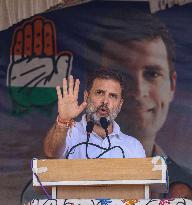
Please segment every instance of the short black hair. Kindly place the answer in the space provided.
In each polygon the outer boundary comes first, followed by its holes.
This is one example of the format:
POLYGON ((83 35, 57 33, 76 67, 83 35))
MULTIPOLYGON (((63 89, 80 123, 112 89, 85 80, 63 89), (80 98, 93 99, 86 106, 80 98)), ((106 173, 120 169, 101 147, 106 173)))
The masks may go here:
MULTIPOLYGON (((175 43, 173 38, 166 25, 158 18, 154 15, 139 11, 138 10, 122 9, 120 12, 115 10, 109 14, 104 15, 103 24, 107 22, 107 27, 103 33, 103 37, 105 37, 104 41, 108 39, 115 42, 120 43, 135 41, 152 40, 160 38, 164 43, 167 51, 168 59, 170 66, 170 73, 174 73, 172 72, 175 71, 175 52, 176 54, 175 47, 175 43)), ((106 44, 103 41, 102 45, 106 44)))
POLYGON ((126 86, 125 81, 126 83, 124 76, 122 72, 114 69, 106 68, 101 68, 101 69, 93 71, 91 71, 87 72, 87 83, 86 90, 89 91, 90 91, 93 85, 94 80, 96 79, 100 79, 113 80, 119 82, 121 87, 121 95, 123 99, 125 96, 125 88, 126 86))

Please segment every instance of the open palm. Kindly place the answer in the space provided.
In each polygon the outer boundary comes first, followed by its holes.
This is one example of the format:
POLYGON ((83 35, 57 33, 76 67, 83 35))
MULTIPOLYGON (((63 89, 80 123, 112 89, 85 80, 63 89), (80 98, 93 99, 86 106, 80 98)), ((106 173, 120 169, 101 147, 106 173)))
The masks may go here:
POLYGON ((69 120, 78 116, 85 108, 87 104, 85 101, 81 104, 79 106, 78 102, 78 98, 79 88, 80 82, 78 78, 74 83, 74 81, 73 76, 70 76, 68 86, 66 78, 63 79, 63 92, 61 91, 60 86, 58 86, 56 87, 58 99, 58 107, 59 117, 64 120, 69 120))

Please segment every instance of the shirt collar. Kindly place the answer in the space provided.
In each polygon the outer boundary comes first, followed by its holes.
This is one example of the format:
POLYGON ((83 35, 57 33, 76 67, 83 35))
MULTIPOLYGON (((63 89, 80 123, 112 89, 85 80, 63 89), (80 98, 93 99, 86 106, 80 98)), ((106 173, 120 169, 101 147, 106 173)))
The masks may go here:
MULTIPOLYGON (((115 136, 115 135, 120 138, 120 133, 121 133, 119 125, 114 121, 113 122, 113 131, 110 135, 109 133, 109 136, 115 136)), ((85 113, 82 117, 82 120, 81 120, 83 127, 85 134, 86 132, 87 120, 86 119, 86 115, 85 113)))

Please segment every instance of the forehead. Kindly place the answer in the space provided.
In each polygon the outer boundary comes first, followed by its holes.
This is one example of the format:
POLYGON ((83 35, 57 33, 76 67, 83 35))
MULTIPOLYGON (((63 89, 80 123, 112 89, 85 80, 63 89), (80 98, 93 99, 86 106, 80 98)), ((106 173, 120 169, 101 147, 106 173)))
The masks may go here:
POLYGON ((121 93, 121 87, 120 82, 117 81, 112 79, 106 79, 96 78, 93 82, 93 84, 91 90, 92 91, 98 90, 102 90, 106 91, 110 93, 121 93))
POLYGON ((159 66, 168 71, 169 67, 167 51, 166 47, 162 39, 158 38, 157 39, 149 40, 135 41, 120 43, 107 41, 104 47, 101 60, 102 64, 102 66, 111 66, 112 68, 119 69, 133 69, 131 68, 137 69, 142 68, 146 66, 159 66))

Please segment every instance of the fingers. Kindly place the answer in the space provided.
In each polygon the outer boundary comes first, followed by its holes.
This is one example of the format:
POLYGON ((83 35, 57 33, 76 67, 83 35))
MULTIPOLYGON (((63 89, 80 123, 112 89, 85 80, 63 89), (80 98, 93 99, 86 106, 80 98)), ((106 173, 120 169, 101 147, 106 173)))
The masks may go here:
POLYGON ((43 32, 44 34, 43 29, 44 29, 43 27, 43 23, 42 19, 36 19, 38 20, 34 21, 34 49, 33 47, 35 55, 38 56, 42 55, 43 49, 43 43, 42 45, 43 37, 43 32))
POLYGON ((23 58, 22 54, 23 52, 22 48, 23 50, 23 40, 22 42, 23 36, 23 32, 20 30, 18 30, 14 35, 12 46, 12 52, 11 50, 12 56, 12 60, 13 62, 21 58, 22 56, 23 58))
POLYGON ((25 58, 33 57, 33 55, 41 57, 42 56, 55 56, 56 52, 55 35, 55 28, 53 22, 44 18, 40 16, 39 16, 25 22, 21 27, 16 30, 13 36, 12 44, 12 48, 11 52, 13 57, 12 61, 14 62, 20 59, 25 58))
MULTIPOLYGON (((79 79, 76 79, 75 82, 72 75, 70 75, 68 79, 68 83, 66 78, 63 78, 63 97, 68 96, 68 95, 73 96, 77 99, 78 98, 79 88, 80 83, 79 79)), ((62 92, 61 91, 60 86, 57 86, 56 88, 58 97, 59 97, 61 93, 61 97, 62 96, 62 92)))
POLYGON ((61 91, 60 86, 57 86, 56 89, 58 98, 58 102, 61 102, 62 98, 62 94, 61 91))
POLYGON ((51 22, 50 20, 48 23, 47 21, 44 25, 44 52, 46 56, 52 56, 54 55, 56 51, 54 50, 56 50, 55 45, 56 47, 54 40, 54 35, 55 35, 54 31, 54 27, 51 22))
POLYGON ((33 51, 32 50, 32 43, 33 45, 32 38, 32 25, 28 24, 24 27, 24 51, 23 55, 25 58, 29 56, 31 56, 33 51))
POLYGON ((74 96, 77 100, 78 97, 79 89, 80 82, 78 78, 75 83, 74 90, 74 96))
POLYGON ((63 80, 63 96, 64 96, 68 95, 67 90, 67 81, 65 77, 63 80))
POLYGON ((63 79, 63 96, 68 96, 66 95, 74 96, 77 100, 78 96, 80 82, 79 79, 76 79, 74 82, 74 79, 72 75, 70 75, 68 79, 68 83, 66 78, 63 79))
POLYGON ((68 93, 69 95, 73 95, 73 94, 74 80, 72 75, 70 75, 69 78, 69 84, 68 93))
POLYGON ((60 86, 56 86, 56 90, 58 98, 58 100, 62 100, 62 98, 68 95, 67 88, 67 81, 65 77, 63 80, 63 94, 62 94, 60 86))

